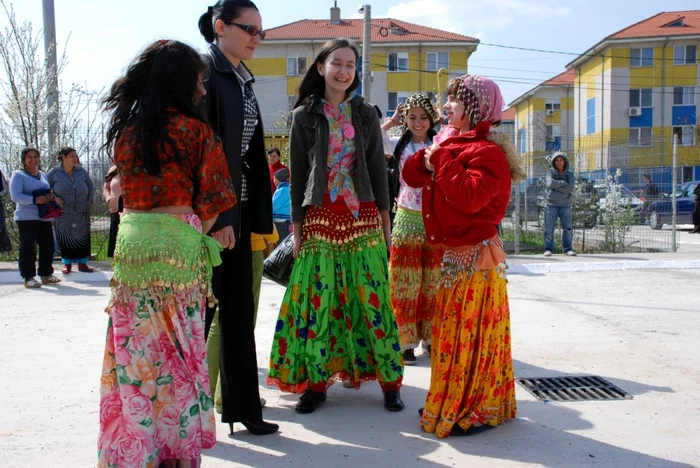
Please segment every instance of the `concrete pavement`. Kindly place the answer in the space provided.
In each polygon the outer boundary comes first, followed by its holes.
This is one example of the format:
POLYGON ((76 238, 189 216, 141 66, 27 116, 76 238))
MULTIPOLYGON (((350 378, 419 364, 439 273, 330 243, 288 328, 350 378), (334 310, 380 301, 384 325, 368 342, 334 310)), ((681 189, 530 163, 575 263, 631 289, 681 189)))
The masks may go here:
MULTIPOLYGON (((590 374, 602 376, 633 395, 635 399, 615 402, 539 403, 518 385, 518 419, 475 437, 439 440, 419 430, 416 410, 422 406, 430 377, 429 360, 419 354, 417 366, 407 368, 402 394, 407 407, 401 414, 384 411, 379 386, 374 382, 355 392, 336 385, 330 390, 328 401, 311 415, 298 415, 292 410, 298 397, 262 387, 261 392, 268 402, 264 417, 281 424, 280 434, 256 438, 238 424, 235 436, 229 438, 227 425, 218 424, 218 446, 205 454, 203 466, 296 467, 327 465, 335 467, 375 466, 380 467, 518 467, 522 466, 569 467, 700 467, 700 307, 697 294, 700 277, 697 253, 676 254, 561 257, 511 257, 509 275, 514 358, 518 377, 590 374)), ((0 456, 12 467, 63 466, 95 466, 98 407, 98 384, 107 318, 103 311, 108 299, 108 269, 91 275, 75 274, 59 286, 28 292, 19 283, 15 264, 0 264, 0 399, 3 409, 0 421, 0 456)), ((263 383, 277 312, 284 289, 264 280, 257 329, 259 376, 263 383)))

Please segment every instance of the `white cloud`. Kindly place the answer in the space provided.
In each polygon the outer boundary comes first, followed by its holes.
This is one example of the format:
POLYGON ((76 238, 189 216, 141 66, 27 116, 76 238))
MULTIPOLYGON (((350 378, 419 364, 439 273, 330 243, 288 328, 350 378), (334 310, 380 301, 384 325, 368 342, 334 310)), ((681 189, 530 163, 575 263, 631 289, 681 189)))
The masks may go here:
POLYGON ((535 23, 570 15, 573 10, 552 0, 482 0, 478 2, 455 2, 448 0, 412 0, 390 7, 387 11, 387 16, 423 25, 475 37, 477 31, 483 31, 505 29, 518 22, 527 21, 535 23))

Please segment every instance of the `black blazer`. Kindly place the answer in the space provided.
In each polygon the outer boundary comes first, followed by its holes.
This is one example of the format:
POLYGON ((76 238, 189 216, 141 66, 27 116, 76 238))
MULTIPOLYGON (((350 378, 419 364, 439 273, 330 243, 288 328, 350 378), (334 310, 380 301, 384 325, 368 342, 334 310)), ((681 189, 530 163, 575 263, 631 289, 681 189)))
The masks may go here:
MULTIPOLYGON (((209 78, 205 83, 207 94, 204 100, 206 114, 212 127, 217 135, 222 140, 233 185, 239 198, 241 193, 243 160, 247 163, 247 186, 251 228, 251 232, 269 234, 273 232, 271 186, 265 148, 264 133, 261 113, 258 105, 258 123, 247 152, 242 156, 241 150, 244 120, 244 107, 242 90, 231 63, 215 45, 211 45, 204 58, 209 67, 209 78)), ((220 214, 211 231, 219 230, 229 225, 233 227, 237 237, 240 237, 240 201, 234 207, 220 214)))

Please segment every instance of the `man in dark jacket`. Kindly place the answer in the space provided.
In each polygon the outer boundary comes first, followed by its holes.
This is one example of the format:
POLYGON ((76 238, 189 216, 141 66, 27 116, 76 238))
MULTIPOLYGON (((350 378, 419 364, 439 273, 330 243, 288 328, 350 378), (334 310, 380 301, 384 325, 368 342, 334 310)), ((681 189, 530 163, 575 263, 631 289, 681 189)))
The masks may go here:
POLYGON ((562 243, 564 254, 570 256, 575 256, 576 252, 572 250, 573 226, 572 202, 575 185, 575 176, 569 168, 569 162, 565 153, 555 152, 552 158, 552 166, 549 170, 546 177, 546 204, 545 227, 545 256, 551 256, 554 249, 554 230, 557 220, 560 219, 562 230, 562 243))

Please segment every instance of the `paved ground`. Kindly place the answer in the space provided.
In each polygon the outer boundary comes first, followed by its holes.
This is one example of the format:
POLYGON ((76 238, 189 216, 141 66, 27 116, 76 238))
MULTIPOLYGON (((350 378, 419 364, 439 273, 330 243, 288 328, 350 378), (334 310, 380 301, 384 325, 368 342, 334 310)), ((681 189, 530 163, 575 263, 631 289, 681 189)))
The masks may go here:
MULTIPOLYGON (((229 437, 226 425, 217 426, 219 444, 205 455, 204 466, 291 467, 326 466, 429 467, 472 466, 495 467, 538 466, 562 468, 577 467, 700 467, 700 307, 697 294, 700 275, 698 254, 646 256, 512 257, 509 283, 516 376, 524 377, 590 374, 601 375, 633 395, 632 401, 557 404, 538 402, 518 385, 519 419, 473 438, 440 440, 419 431, 417 409, 421 407, 430 379, 428 359, 419 355, 418 365, 407 369, 403 396, 408 408, 394 415, 382 409, 380 388, 374 383, 355 391, 333 386, 327 402, 315 414, 303 416, 292 411, 297 398, 266 388, 261 389, 269 404, 264 417, 281 424, 280 434, 257 438, 237 424, 235 437, 229 437)), ((16 265, 0 264, 0 402, 0 457, 10 467, 94 466, 97 423, 97 389, 107 317, 103 312, 108 297, 107 272, 73 275, 62 285, 29 292, 19 284, 16 265)), ((265 281, 257 330, 260 374, 263 379, 282 288, 265 281)))

